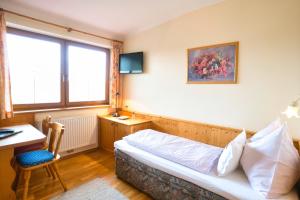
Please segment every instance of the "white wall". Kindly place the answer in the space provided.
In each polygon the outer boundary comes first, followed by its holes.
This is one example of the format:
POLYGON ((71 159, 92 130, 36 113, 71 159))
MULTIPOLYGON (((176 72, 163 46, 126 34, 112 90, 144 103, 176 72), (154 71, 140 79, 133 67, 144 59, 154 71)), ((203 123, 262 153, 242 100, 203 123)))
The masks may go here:
MULTIPOLYGON (((203 122, 253 130, 258 130, 278 116, 282 117, 281 113, 286 107, 300 92, 300 0, 226 0, 218 4, 201 9, 149 30, 130 37, 125 40, 125 52, 144 51, 145 55, 145 73, 136 75, 124 75, 124 81, 125 105, 130 110, 173 117, 181 119, 203 122), (186 50, 188 48, 228 42, 240 41, 238 84, 229 85, 219 84, 221 85, 186 84, 187 63, 186 50)), ((288 121, 292 136, 300 138, 300 119, 292 119, 288 121)))

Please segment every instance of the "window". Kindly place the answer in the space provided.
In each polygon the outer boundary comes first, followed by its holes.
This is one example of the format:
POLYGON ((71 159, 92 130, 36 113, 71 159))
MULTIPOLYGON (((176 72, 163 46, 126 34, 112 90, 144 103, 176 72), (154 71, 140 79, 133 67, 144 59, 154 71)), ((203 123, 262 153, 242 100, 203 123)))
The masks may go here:
POLYGON ((68 44, 67 47, 68 70, 69 72, 69 103, 73 102, 104 101, 106 97, 106 89, 105 85, 106 79, 106 66, 107 56, 105 52, 94 49, 88 49, 83 46, 80 46, 72 44, 68 44))
POLYGON ((61 44, 57 42, 37 39, 19 35, 9 34, 7 36, 9 62, 10 66, 12 94, 13 98, 13 104, 29 104, 52 103, 59 103, 61 100, 61 88, 60 84, 61 66, 61 44))
POLYGON ((7 40, 8 52, 8 58, 10 66, 12 98, 15 110, 38 109, 76 106, 94 105, 108 104, 108 80, 110 53, 109 49, 61 39, 39 34, 16 29, 12 28, 8 28, 7 40))

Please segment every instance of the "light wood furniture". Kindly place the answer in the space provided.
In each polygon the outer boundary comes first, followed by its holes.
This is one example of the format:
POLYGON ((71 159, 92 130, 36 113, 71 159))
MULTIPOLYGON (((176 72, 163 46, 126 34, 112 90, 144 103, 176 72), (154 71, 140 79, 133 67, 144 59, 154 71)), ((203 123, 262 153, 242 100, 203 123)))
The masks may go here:
POLYGON ((45 117, 47 118, 43 119, 42 124, 42 130, 43 134, 47 137, 47 136, 49 132, 51 119, 51 116, 47 116, 45 117))
POLYGON ((99 122, 99 146, 104 149, 108 151, 113 152, 114 149, 113 144, 115 141, 120 140, 125 136, 140 130, 151 128, 151 120, 145 119, 135 118, 131 118, 124 120, 119 120, 118 118, 110 116, 98 116, 99 122))
POLYGON ((15 172, 11 166, 11 162, 13 159, 14 152, 14 148, 22 146, 27 145, 33 144, 38 142, 42 142, 46 139, 45 135, 32 126, 30 125, 21 125, 17 126, 4 127, 9 128, 17 130, 22 130, 22 132, 10 137, 0 140, 0 191, 0 200, 15 200, 15 192, 11 189, 15 178, 15 172))
MULTIPOLYGON (((52 118, 51 116, 47 116, 45 117, 47 118, 43 119, 42 124, 42 131, 43 133, 46 137, 47 138, 49 133, 51 120, 52 118)), ((48 145, 46 140, 44 143, 44 145, 43 149, 48 149, 48 145)))
POLYGON ((50 161, 36 165, 30 166, 31 167, 23 166, 17 162, 17 173, 22 174, 23 174, 24 180, 25 181, 23 195, 22 199, 25 200, 27 199, 27 195, 29 183, 31 175, 31 172, 36 169, 41 168, 47 167, 51 169, 50 172, 55 173, 64 189, 65 192, 67 189, 60 176, 58 172, 57 166, 56 163, 60 158, 58 152, 63 134, 64 132, 64 127, 63 125, 59 123, 53 122, 54 123, 49 123, 50 133, 49 147, 48 150, 50 152, 54 155, 54 159, 50 161))
MULTIPOLYGON (((15 156, 21 153, 26 153, 24 152, 32 151, 40 149, 48 149, 48 147, 47 140, 43 141, 45 142, 30 145, 18 147, 14 149, 15 153, 14 154, 15 156)), ((46 137, 47 138, 49 132, 51 119, 51 116, 47 116, 42 122, 42 131, 43 133, 46 137)), ((44 167, 46 170, 49 177, 51 176, 55 179, 55 174, 52 169, 48 166, 44 166, 44 167)), ((17 186, 17 182, 15 182, 14 187, 15 190, 17 186)), ((12 165, 16 164, 15 163, 15 159, 13 163, 12 165)), ((16 179, 18 180, 18 175, 16 179)))
MULTIPOLYGON (((42 130, 43 134, 47 137, 49 133, 51 120, 51 116, 47 116, 45 117, 47 118, 43 119, 42 124, 42 130)), ((49 178, 51 176, 52 176, 54 180, 56 178, 55 175, 55 171, 54 173, 53 169, 48 166, 44 166, 44 167, 46 170, 49 178)), ((48 145, 46 140, 43 144, 43 148, 41 149, 48 149, 48 145)))

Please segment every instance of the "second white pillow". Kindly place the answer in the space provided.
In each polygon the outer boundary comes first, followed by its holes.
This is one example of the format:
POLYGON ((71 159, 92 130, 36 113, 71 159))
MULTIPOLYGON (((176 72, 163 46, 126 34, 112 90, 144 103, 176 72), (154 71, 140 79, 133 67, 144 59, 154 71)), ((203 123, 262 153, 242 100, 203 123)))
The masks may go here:
POLYGON ((292 139, 288 132, 287 124, 285 123, 280 127, 278 128, 270 134, 268 134, 261 139, 246 144, 241 159, 241 165, 253 189, 260 193, 267 198, 280 198, 281 195, 289 193, 299 178, 300 158, 297 149, 294 147, 292 139))
POLYGON ((226 146, 221 155, 218 162, 217 171, 219 176, 225 176, 232 172, 238 167, 241 156, 247 139, 246 136, 246 132, 244 129, 239 135, 226 146))
POLYGON ((269 134, 270 134, 277 129, 283 125, 283 124, 280 118, 278 118, 269 124, 268 125, 268 126, 263 129, 259 131, 250 138, 249 141, 252 142, 259 140, 263 138, 269 134))

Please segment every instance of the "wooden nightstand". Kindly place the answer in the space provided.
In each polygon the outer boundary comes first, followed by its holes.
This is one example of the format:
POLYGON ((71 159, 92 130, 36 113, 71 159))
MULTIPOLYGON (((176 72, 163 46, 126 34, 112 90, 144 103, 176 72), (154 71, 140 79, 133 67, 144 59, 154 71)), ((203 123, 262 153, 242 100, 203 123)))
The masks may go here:
POLYGON ((149 120, 135 118, 135 119, 130 118, 125 120, 119 120, 118 118, 110 116, 98 116, 99 130, 98 141, 99 147, 105 149, 105 150, 113 152, 114 148, 113 143, 118 140, 121 140, 122 138, 123 137, 140 130, 151 128, 151 121, 149 120))

